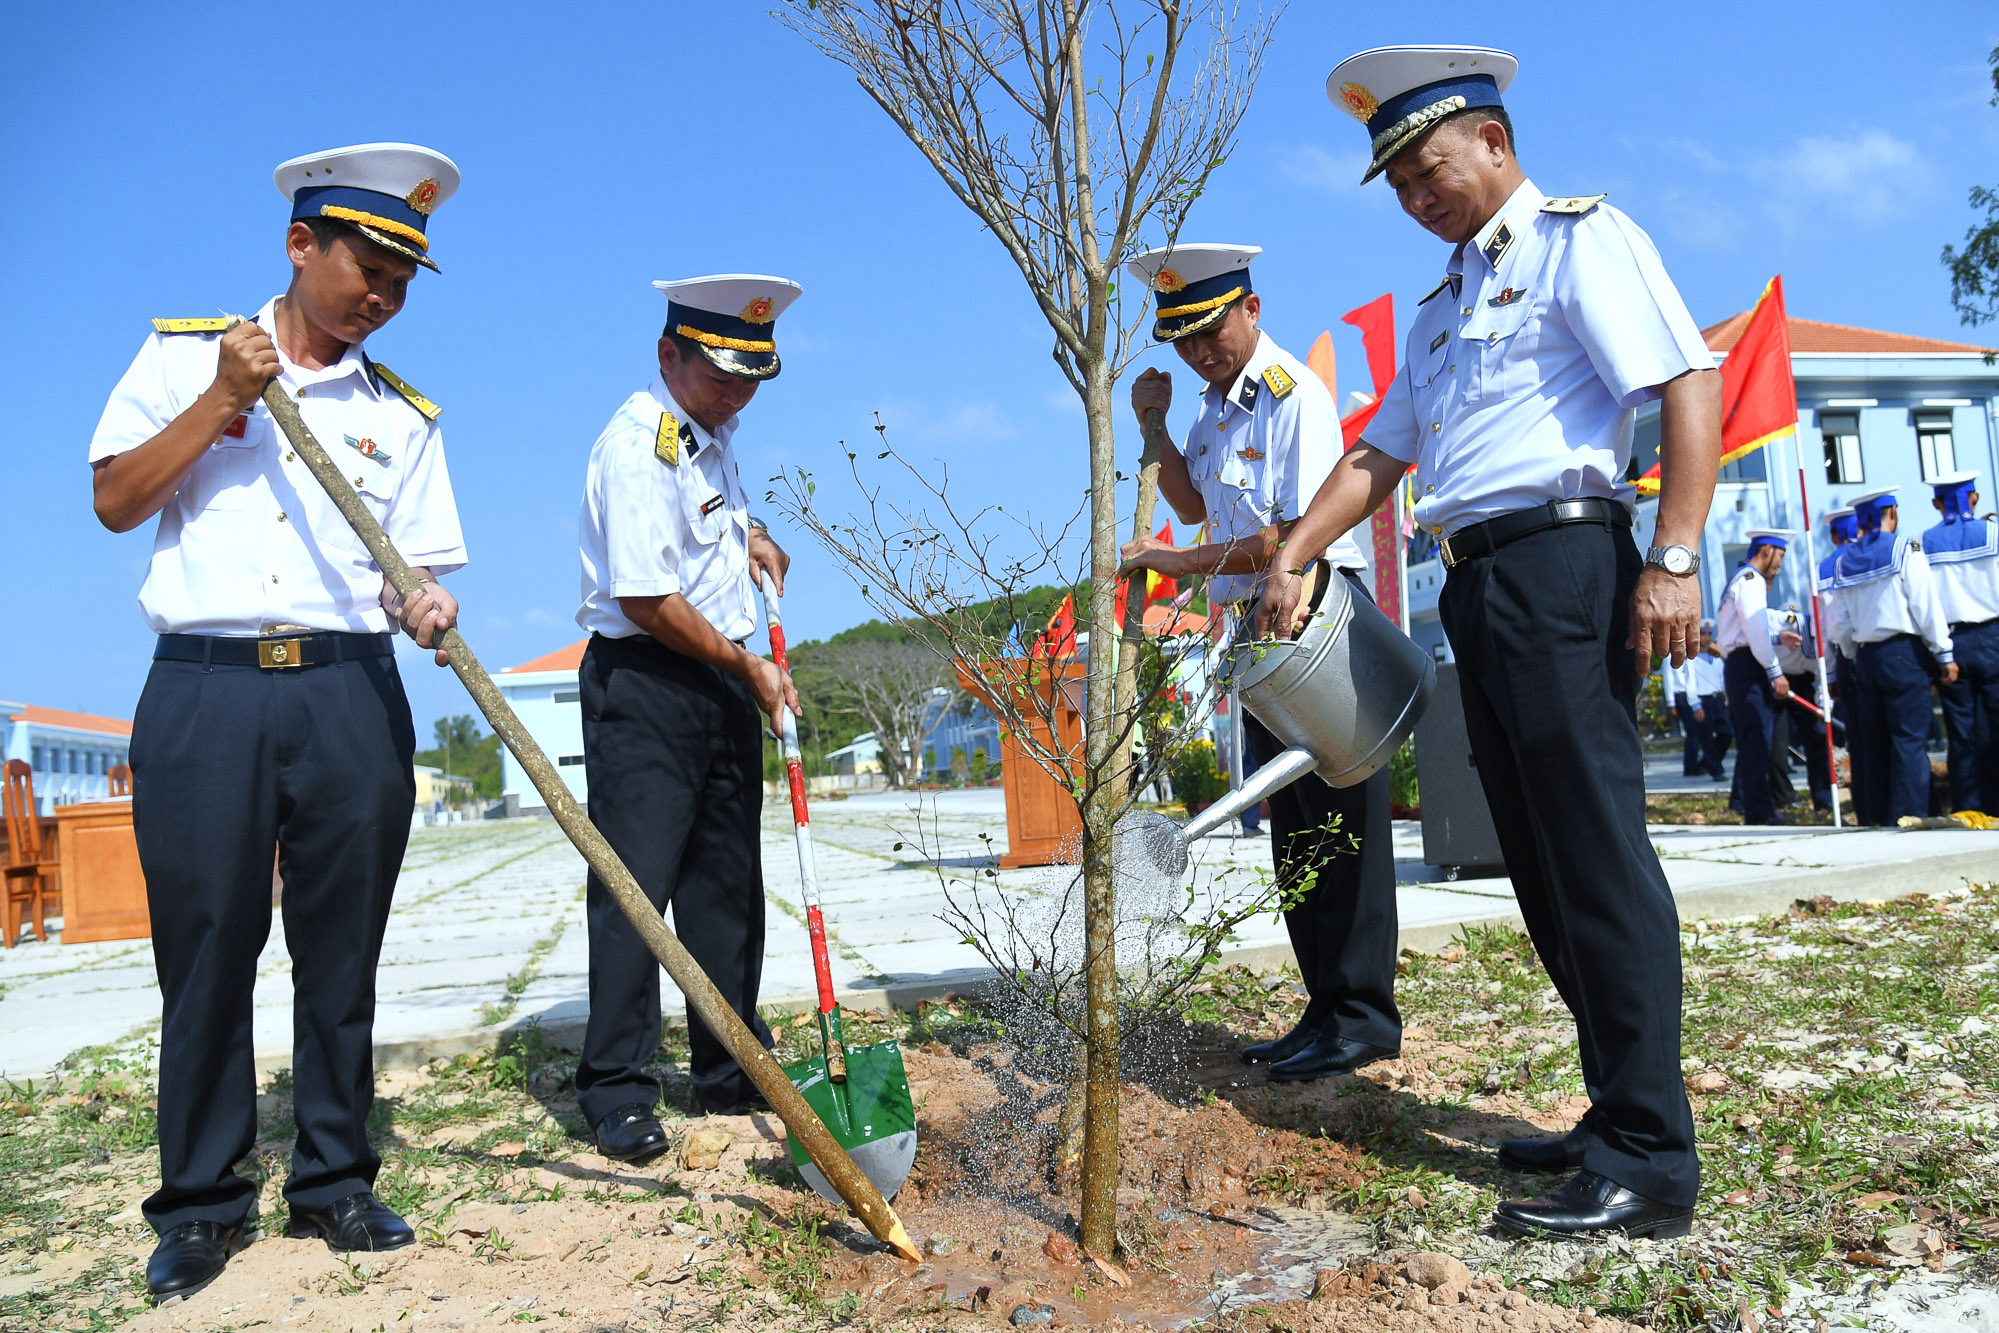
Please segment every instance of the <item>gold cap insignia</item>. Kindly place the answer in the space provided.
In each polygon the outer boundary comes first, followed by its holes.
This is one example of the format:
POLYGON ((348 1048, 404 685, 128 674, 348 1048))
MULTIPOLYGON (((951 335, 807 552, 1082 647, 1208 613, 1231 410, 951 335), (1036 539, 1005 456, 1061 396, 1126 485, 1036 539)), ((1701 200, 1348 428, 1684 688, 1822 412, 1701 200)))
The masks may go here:
POLYGON ((1369 90, 1358 84, 1349 82, 1341 85, 1339 95, 1342 103, 1353 116, 1364 124, 1372 120, 1379 112, 1379 101, 1369 90))
POLYGON ((1186 286, 1185 280, 1174 270, 1169 267, 1160 269, 1154 279, 1153 286, 1158 292, 1169 293, 1180 290, 1186 286))
POLYGON ((441 188, 441 183, 438 179, 427 177, 418 183, 405 198, 405 203, 419 213, 428 216, 434 206, 441 188))
POLYGON ((760 325, 773 322, 773 300, 769 297, 758 297, 745 306, 740 317, 744 322, 760 325))

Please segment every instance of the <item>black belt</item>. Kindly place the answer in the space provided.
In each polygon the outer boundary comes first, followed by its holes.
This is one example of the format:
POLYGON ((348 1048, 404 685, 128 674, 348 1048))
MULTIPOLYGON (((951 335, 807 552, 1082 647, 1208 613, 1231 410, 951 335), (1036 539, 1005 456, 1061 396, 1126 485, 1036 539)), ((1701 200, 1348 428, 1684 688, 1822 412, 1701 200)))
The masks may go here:
POLYGON ((1630 513, 1622 504, 1598 498, 1551 501, 1544 506, 1508 513, 1466 527, 1439 541, 1440 554, 1447 568, 1492 551, 1517 539, 1558 526, 1585 523, 1629 529, 1634 524, 1630 513))
POLYGON ((1949 627, 1951 634, 1955 635, 1964 631, 1981 629, 1999 623, 1999 616, 1975 622, 1960 622, 1952 623, 1949 627))
POLYGON ((393 634, 318 632, 285 636, 231 637, 165 633, 158 638, 153 660, 196 662, 205 665, 242 666, 282 670, 393 656, 393 634))

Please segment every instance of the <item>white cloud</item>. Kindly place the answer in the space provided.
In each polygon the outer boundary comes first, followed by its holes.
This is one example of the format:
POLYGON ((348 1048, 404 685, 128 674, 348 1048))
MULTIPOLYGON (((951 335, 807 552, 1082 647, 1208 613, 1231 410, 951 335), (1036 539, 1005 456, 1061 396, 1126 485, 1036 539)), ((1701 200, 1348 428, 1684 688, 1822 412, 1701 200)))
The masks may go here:
POLYGON ((1293 146, 1279 153, 1278 164, 1281 175, 1291 182, 1343 197, 1359 194, 1363 199, 1375 200, 1387 196, 1386 188, 1363 189, 1360 183, 1371 161, 1370 155, 1362 151, 1340 153, 1330 151, 1316 144, 1307 143, 1293 146))
POLYGON ((1930 183, 1933 172, 1916 145, 1876 128, 1856 135, 1817 135, 1800 138, 1784 155, 1761 164, 1754 174, 1771 182, 1780 196, 1776 204, 1828 205, 1844 216, 1874 223, 1904 216, 1930 183))

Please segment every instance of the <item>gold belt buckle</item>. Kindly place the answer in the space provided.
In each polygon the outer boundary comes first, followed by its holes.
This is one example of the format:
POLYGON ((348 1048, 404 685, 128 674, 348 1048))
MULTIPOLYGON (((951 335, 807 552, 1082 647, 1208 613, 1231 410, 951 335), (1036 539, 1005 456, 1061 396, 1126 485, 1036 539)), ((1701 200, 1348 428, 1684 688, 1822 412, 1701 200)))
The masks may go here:
POLYGON ((305 644, 303 640, 295 638, 282 639, 260 639, 258 643, 259 667, 265 669, 284 669, 306 666, 305 644))

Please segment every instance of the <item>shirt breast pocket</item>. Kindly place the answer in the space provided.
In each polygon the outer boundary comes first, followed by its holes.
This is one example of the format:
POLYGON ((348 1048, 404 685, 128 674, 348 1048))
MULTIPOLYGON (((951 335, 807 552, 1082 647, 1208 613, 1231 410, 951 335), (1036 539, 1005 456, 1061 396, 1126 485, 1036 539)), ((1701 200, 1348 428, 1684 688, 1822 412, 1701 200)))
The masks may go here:
POLYGON ((1427 350, 1412 361, 1409 368, 1411 387, 1419 391, 1429 389, 1444 374, 1454 352, 1449 335, 1445 332, 1442 336, 1433 335, 1427 350))
MULTIPOLYGON (((343 458, 335 453, 332 458, 336 466, 344 468, 344 475, 375 520, 386 528, 389 515, 399 490, 400 476, 395 467, 372 460, 343 458)), ((329 496, 320 501, 329 521, 325 536, 333 544, 366 557, 368 553, 364 542, 332 504, 329 496)), ((302 488, 319 491, 319 483, 307 474, 300 482, 302 488)))
POLYGON ((203 513, 240 511, 246 507, 262 472, 261 439, 255 422, 247 427, 244 437, 224 437, 203 454, 182 484, 176 496, 189 518, 203 513))
POLYGON ((1497 308, 1489 305, 1468 323, 1455 353, 1464 361, 1478 368, 1465 388, 1468 406, 1488 403, 1521 391, 1531 380, 1533 372, 1533 353, 1539 338, 1539 311, 1531 301, 1522 299, 1497 308))
POLYGON ((729 518, 725 497, 718 492, 710 491, 704 485, 684 488, 682 495, 683 516, 695 541, 705 547, 720 543, 725 534, 729 518))

